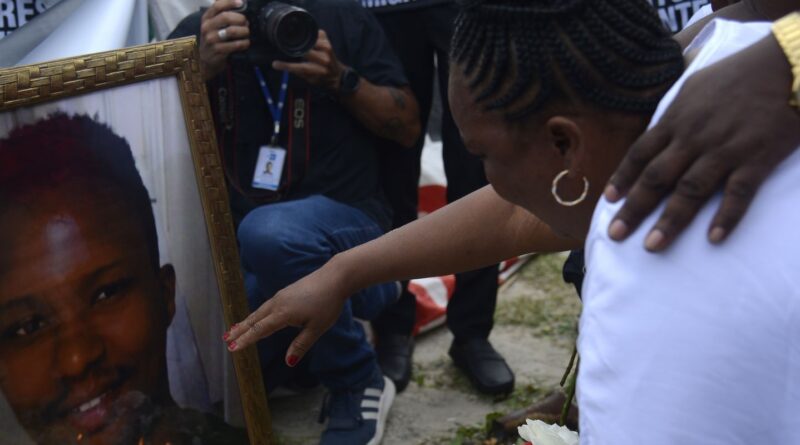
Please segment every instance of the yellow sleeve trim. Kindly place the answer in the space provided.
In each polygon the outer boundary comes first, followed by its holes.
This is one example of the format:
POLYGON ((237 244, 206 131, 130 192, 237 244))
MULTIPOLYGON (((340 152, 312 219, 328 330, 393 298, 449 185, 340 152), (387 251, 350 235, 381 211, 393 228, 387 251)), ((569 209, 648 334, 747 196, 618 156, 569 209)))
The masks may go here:
POLYGON ((776 38, 783 50, 792 68, 793 78, 791 105, 800 109, 800 12, 796 12, 788 15, 775 22, 772 29, 776 38))

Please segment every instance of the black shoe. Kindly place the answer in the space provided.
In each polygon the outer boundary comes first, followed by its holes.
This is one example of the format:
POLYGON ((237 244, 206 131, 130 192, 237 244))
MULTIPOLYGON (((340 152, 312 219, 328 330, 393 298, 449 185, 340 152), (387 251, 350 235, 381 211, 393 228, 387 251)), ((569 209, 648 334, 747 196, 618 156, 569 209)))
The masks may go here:
POLYGON ((504 359, 492 346, 488 340, 481 338, 474 338, 464 341, 453 341, 449 353, 455 364, 464 371, 478 390, 483 393, 491 395, 501 395, 511 393, 514 387, 514 375, 504 359))
POLYGON ((412 358, 414 347, 413 337, 395 334, 379 336, 376 348, 378 363, 384 375, 393 381, 398 393, 403 391, 409 383, 411 377, 412 365, 412 358))

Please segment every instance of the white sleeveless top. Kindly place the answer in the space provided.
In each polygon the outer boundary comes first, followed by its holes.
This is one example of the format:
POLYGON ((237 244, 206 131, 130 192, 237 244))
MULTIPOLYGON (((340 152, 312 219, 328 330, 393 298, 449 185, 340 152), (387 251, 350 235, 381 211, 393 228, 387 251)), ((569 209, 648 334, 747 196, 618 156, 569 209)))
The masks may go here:
MULTIPOLYGON (((762 187, 745 218, 722 246, 712 246, 707 240, 707 231, 721 198, 714 197, 676 243, 664 254, 650 254, 643 249, 644 239, 664 206, 652 215, 630 239, 620 244, 607 237, 609 223, 621 205, 601 200, 595 212, 586 246, 587 275, 583 287, 584 308, 580 324, 579 350, 582 357, 578 388, 582 445, 757 445, 800 444, 800 151, 788 158, 762 187)), ((760 40, 771 31, 768 23, 744 24, 715 19, 687 49, 700 51, 682 78, 663 99, 652 121, 657 123, 688 75, 760 40)))

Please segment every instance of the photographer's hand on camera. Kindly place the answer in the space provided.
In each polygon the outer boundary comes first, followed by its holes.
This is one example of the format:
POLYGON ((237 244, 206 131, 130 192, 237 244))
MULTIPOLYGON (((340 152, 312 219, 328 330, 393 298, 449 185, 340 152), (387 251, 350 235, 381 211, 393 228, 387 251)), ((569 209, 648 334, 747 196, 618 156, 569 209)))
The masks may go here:
POLYGON ((210 80, 220 73, 225 67, 227 58, 230 54, 243 51, 250 47, 250 35, 249 24, 245 16, 231 10, 242 6, 242 0, 216 0, 205 12, 202 17, 199 47, 202 74, 205 80, 210 80))
POLYGON ((285 70, 303 79, 311 85, 326 89, 340 101, 357 120, 376 135, 392 140, 406 147, 412 147, 420 137, 421 131, 418 103, 408 87, 398 88, 373 84, 363 77, 359 78, 355 91, 342 91, 342 77, 348 67, 339 61, 325 32, 320 29, 316 45, 306 54, 304 62, 294 63, 279 61, 273 62, 272 67, 277 70, 285 70))
POLYGON ((294 63, 282 61, 277 61, 273 62, 272 67, 276 70, 285 70, 305 80, 308 84, 326 89, 334 93, 338 91, 341 77, 345 67, 338 59, 324 30, 319 30, 317 41, 313 48, 306 54, 304 62, 294 63))

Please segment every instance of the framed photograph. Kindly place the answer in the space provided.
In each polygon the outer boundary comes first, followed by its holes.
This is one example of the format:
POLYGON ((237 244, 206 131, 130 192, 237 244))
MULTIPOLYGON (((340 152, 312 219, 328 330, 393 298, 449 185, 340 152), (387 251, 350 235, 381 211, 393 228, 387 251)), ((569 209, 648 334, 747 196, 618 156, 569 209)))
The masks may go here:
POLYGON ((0 436, 6 444, 267 444, 272 442, 270 418, 256 350, 229 355, 220 338, 226 327, 248 314, 234 230, 204 83, 200 75, 194 38, 170 41, 0 71, 0 436))

